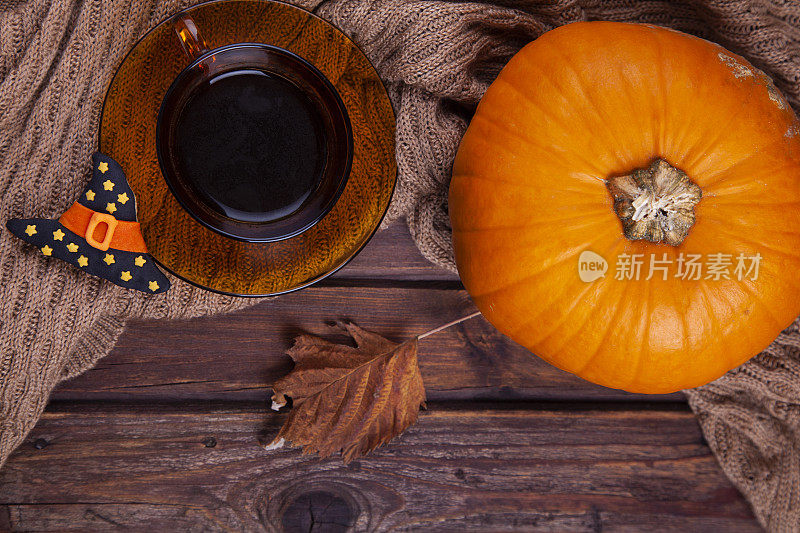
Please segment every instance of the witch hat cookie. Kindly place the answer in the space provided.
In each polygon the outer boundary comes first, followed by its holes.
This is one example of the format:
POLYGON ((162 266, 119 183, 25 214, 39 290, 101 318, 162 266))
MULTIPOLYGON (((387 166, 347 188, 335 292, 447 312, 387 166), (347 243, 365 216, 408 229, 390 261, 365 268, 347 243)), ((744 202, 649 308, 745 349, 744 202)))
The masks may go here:
POLYGON ((77 201, 57 220, 38 218, 9 220, 6 225, 10 232, 26 242, 36 246, 44 255, 59 258, 90 274, 101 277, 123 287, 150 293, 160 293, 169 290, 170 284, 147 251, 137 218, 136 199, 119 164, 109 157, 98 152, 93 155, 93 177, 77 201))

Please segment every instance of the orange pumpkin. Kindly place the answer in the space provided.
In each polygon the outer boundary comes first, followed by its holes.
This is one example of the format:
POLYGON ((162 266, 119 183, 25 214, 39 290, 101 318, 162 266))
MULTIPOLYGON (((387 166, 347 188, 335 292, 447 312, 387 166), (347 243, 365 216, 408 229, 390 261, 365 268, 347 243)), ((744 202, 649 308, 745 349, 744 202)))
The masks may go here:
POLYGON ((671 30, 646 25, 600 22, 570 24, 544 34, 513 57, 484 96, 463 139, 454 164, 449 201, 456 260, 463 283, 481 312, 502 332, 556 366, 599 384, 635 392, 664 393, 706 384, 763 350, 800 312, 800 123, 770 79, 742 58, 713 43, 671 30))

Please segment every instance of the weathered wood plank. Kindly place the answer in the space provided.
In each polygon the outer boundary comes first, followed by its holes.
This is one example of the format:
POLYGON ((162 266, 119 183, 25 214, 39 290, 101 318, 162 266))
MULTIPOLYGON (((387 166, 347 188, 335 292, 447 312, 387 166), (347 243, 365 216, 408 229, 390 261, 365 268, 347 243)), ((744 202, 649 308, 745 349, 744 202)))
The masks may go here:
POLYGON ((364 249, 347 265, 334 275, 331 279, 381 279, 404 280, 459 280, 458 276, 444 269, 435 266, 424 258, 416 248, 405 224, 400 221, 383 230, 376 233, 364 249))
MULTIPOLYGON (((231 315, 178 322, 136 322, 124 333, 113 352, 87 373, 58 387, 53 397, 59 399, 133 400, 217 399, 228 400, 264 400, 268 397, 270 384, 290 370, 292 364, 285 352, 295 335, 303 331, 326 334, 326 322, 337 319, 350 319, 364 327, 399 341, 465 315, 475 309, 464 291, 449 290, 360 287, 312 287, 231 315)), ((420 342, 420 366, 430 399, 555 400, 682 400, 682 394, 657 396, 634 395, 594 385, 553 367, 504 337, 482 318, 478 317, 420 342)))
POLYGON ((531 530, 586 531, 617 530, 702 531, 758 531, 747 504, 721 472, 688 408, 652 405, 644 411, 619 406, 593 410, 578 406, 555 410, 543 405, 524 404, 510 409, 487 409, 475 404, 457 406, 433 404, 416 425, 391 444, 347 466, 337 458, 322 461, 289 448, 268 452, 259 447, 256 440, 275 433, 284 415, 271 415, 258 404, 226 404, 213 409, 203 405, 184 407, 66 404, 50 407, 25 444, 13 454, 0 476, 0 528, 34 531, 60 529, 66 523, 75 528, 147 527, 152 530, 194 531, 227 529, 249 531, 285 527, 287 531, 308 530, 313 506, 316 521, 328 523, 322 530, 343 530, 348 523, 360 531, 385 530, 531 530))

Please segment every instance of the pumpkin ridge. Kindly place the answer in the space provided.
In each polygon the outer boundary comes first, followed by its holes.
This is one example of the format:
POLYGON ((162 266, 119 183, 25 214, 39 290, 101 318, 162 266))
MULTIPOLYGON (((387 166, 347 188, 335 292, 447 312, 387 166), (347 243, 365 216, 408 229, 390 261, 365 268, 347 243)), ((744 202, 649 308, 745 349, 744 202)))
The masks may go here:
MULTIPOLYGON (((763 188, 764 183, 756 183, 752 181, 739 180, 724 184, 719 184, 712 194, 711 198, 721 198, 733 196, 742 196, 749 197, 753 205, 757 205, 757 202, 767 196, 772 196, 772 191, 765 191, 763 188), (760 190, 758 185, 762 185, 760 190)), ((724 209, 724 204, 717 204, 717 209, 724 209)))
MULTIPOLYGON (((779 243, 780 239, 797 237, 800 233, 800 212, 792 211, 787 214, 767 210, 758 204, 752 205, 748 213, 747 208, 730 210, 726 204, 718 204, 712 207, 704 208, 704 219, 712 221, 716 224, 725 226, 730 231, 737 230, 743 234, 753 228, 752 220, 757 220, 761 225, 760 229, 762 233, 768 234, 768 239, 764 239, 767 235, 760 236, 763 240, 749 242, 756 243, 760 246, 762 242, 774 242, 779 243), (790 228, 777 228, 777 224, 789 222, 790 228)), ((787 249, 800 252, 800 248, 792 246, 787 249)), ((780 251, 778 247, 774 249, 780 251)))
MULTIPOLYGON (((530 184, 524 183, 514 182, 507 180, 500 180, 491 178, 487 176, 471 172, 458 175, 462 178, 486 181, 492 183, 526 190, 531 188, 530 184)), ((552 191, 558 193, 572 193, 582 195, 595 192, 594 190, 584 189, 576 189, 560 187, 544 187, 537 184, 536 189, 544 191, 552 191)), ((592 176, 586 176, 588 180, 575 179, 576 182, 587 185, 597 182, 601 184, 606 180, 592 176)), ((597 190, 600 191, 599 187, 597 190)))
MULTIPOLYGON (((714 301, 709 295, 710 287, 709 289, 708 280, 702 279, 696 283, 697 291, 694 293, 702 296, 704 304, 701 307, 705 316, 705 320, 701 322, 702 328, 700 335, 704 341, 707 339, 726 339, 719 327, 719 316, 711 311, 716 308, 714 301)), ((701 371, 703 375, 700 379, 690 382, 684 380, 677 389, 682 389, 693 388, 708 382, 722 374, 715 368, 709 372, 709 366, 705 364, 701 366, 707 370, 701 371)), ((699 348, 701 354, 712 348, 713 344, 705 341, 699 348)), ((681 313, 682 318, 686 329, 688 325, 685 314, 681 313)), ((727 344, 722 351, 723 353, 732 352, 727 344)), ((684 338, 684 347, 688 341, 688 334, 684 338)), ((726 300, 730 309, 730 302, 726 300)), ((727 363, 722 366, 728 367, 727 363)), ((695 350, 691 350, 687 353, 690 353, 695 350)), ((683 331, 687 332, 688 328, 683 331)))
MULTIPOLYGON (((739 103, 726 109, 731 118, 726 119, 725 126, 716 128, 714 142, 707 142, 702 149, 695 142, 683 140, 682 160, 678 164, 689 173, 687 169, 695 169, 700 161, 713 151, 711 147, 716 146, 719 141, 729 135, 730 127, 739 120, 739 103), (687 153, 694 156, 690 164, 686 161, 687 153)), ((657 64, 663 64, 665 57, 669 57, 669 47, 673 44, 667 40, 674 40, 675 36, 665 32, 653 31, 655 41, 659 44, 653 48, 657 51, 657 64)), ((656 69, 661 97, 661 107, 660 116, 666 117, 671 106, 669 99, 669 82, 666 77, 665 69, 656 69)), ((698 62, 705 61, 698 69, 704 72, 712 72, 719 62, 715 50, 695 58, 698 62)), ((661 120, 661 138, 659 144, 659 152, 666 153, 666 139, 665 124, 661 120)), ((706 120, 702 110, 700 116, 684 117, 684 122, 691 124, 703 124, 706 120)), ((697 99, 708 98, 708 90, 713 84, 704 84, 699 85, 703 93, 697 95, 697 99)), ((689 34, 690 38, 696 39, 713 48, 721 48, 716 44, 696 36, 689 34)), ((691 178, 706 191, 706 185, 701 183, 698 175, 693 174, 691 178)), ((692 128, 686 128, 684 135, 692 130, 692 128)), ((707 136, 703 135, 700 140, 705 141, 707 136)))
POLYGON ((641 336, 638 357, 635 358, 635 365, 631 374, 631 379, 623 387, 629 390, 633 389, 634 385, 638 383, 639 377, 642 371, 643 362, 645 358, 645 350, 649 351, 649 340, 648 336, 652 322, 652 318, 648 310, 651 304, 652 284, 646 282, 646 297, 640 298, 641 306, 640 312, 644 317, 644 326, 643 330, 645 334, 641 336))
MULTIPOLYGON (((713 198, 723 198, 742 195, 742 188, 749 189, 755 188, 751 177, 745 176, 738 178, 722 179, 717 181, 713 184, 705 187, 704 191, 710 189, 708 192, 713 198)), ((774 172, 788 172, 792 171, 800 174, 800 169, 795 165, 786 165, 781 167, 773 168, 766 167, 765 171, 774 172)), ((796 203, 800 202, 800 194, 792 201, 796 203)), ((759 198, 758 203, 761 205, 766 205, 759 198)))
POLYGON ((679 351, 680 354, 690 353, 689 338, 689 333, 690 327, 687 321, 687 313, 682 310, 681 299, 678 291, 682 286, 679 284, 670 283, 665 285, 666 292, 667 292, 671 295, 673 308, 680 321, 682 331, 682 335, 680 335, 681 343, 679 351))
MULTIPOLYGON (((795 292, 800 292, 800 280, 794 276, 789 276, 785 278, 786 282, 794 288, 795 292)), ((772 279, 776 278, 776 272, 772 271, 765 267, 766 268, 762 270, 772 279)), ((749 286, 755 290, 754 285, 749 286)), ((781 328, 785 330, 785 327, 781 328)), ((791 318, 796 318, 795 316, 791 318)))
MULTIPOLYGON (((473 234, 486 232, 497 233, 508 233, 534 229, 543 226, 548 226, 554 223, 575 221, 575 215, 558 220, 543 220, 535 223, 531 223, 523 225, 507 226, 486 226, 465 228, 463 227, 453 227, 451 232, 462 234, 473 234)), ((572 229, 583 229, 601 225, 605 226, 608 222, 602 219, 607 218, 608 212, 599 212, 595 215, 599 219, 582 225, 572 225, 572 229)), ((512 248, 517 245, 514 243, 510 243, 506 248, 512 248)), ((580 218, 586 218, 582 214, 580 218)))
MULTIPOLYGON (((759 201, 758 203, 759 207, 777 207, 796 206, 800 206, 800 200, 785 202, 767 202, 759 201)), ((734 202, 724 201, 717 204, 713 204, 710 202, 706 202, 707 205, 717 205, 721 207, 731 207, 752 208, 752 203, 744 202, 734 202)), ((704 197, 710 200, 711 199, 724 198, 736 196, 735 194, 713 195, 709 193, 704 197)))
MULTIPOLYGON (((712 148, 719 145, 720 141, 726 137, 729 133, 730 128, 739 118, 736 113, 731 113, 731 118, 725 123, 724 127, 719 128, 714 137, 713 142, 709 142, 701 149, 697 147, 697 152, 691 163, 683 164, 687 168, 696 168, 701 161, 708 157, 708 154, 712 152, 712 148)), ((734 167, 730 166, 720 170, 711 177, 724 173, 734 167)), ((703 184, 704 192, 707 187, 713 186, 711 184, 703 184)))
MULTIPOLYGON (((540 307, 537 314, 525 320, 513 329, 509 330, 507 333, 509 336, 516 335, 532 323, 541 321, 541 317, 547 314, 554 306, 558 302, 558 298, 554 298, 552 303, 544 307, 540 307)), ((568 320, 567 314, 575 308, 575 304, 568 309, 563 309, 566 311, 545 335, 532 342, 533 345, 538 345, 548 340, 558 329, 562 324, 568 320)), ((579 292, 578 297, 582 296, 592 288, 590 283, 579 292)), ((567 292, 567 288, 558 294, 563 297, 567 292)))
MULTIPOLYGON (((768 264, 769 255, 762 255, 762 265, 760 271, 768 276, 768 278, 772 280, 777 279, 791 285, 800 294, 800 278, 796 278, 795 276, 780 277, 781 270, 774 270, 767 266, 768 264)), ((754 285, 752 285, 752 280, 748 280, 746 277, 741 280, 736 279, 736 282, 741 283, 747 282, 750 283, 749 287, 754 290, 754 285)), ((787 255, 773 249, 769 249, 771 253, 775 253, 778 255, 787 255)), ((751 244, 755 243, 755 241, 739 241, 751 244)), ((787 259, 795 264, 798 261, 791 259, 787 259)), ((765 247, 758 243, 758 246, 765 247)), ((726 234, 729 236, 732 234, 726 234)))
MULTIPOLYGON (((532 146, 541 147, 541 151, 552 155, 558 152, 549 152, 537 142, 522 135, 519 130, 508 127, 503 119, 497 119, 489 114, 484 115, 475 115, 473 121, 477 119, 487 122, 504 132, 513 136, 532 146)), ((528 96, 521 92, 511 84, 503 80, 499 80, 502 85, 506 85, 528 102, 534 107, 552 124, 560 124, 563 120, 547 112, 544 108, 539 105, 534 103, 528 96)), ((600 169, 592 162, 586 159, 577 151, 569 151, 569 155, 578 158, 588 168, 594 171, 597 176, 602 175, 600 169)), ((562 129, 568 139, 570 135, 570 130, 562 129)))
MULTIPOLYGON (((495 295, 499 292, 507 290, 520 284, 531 280, 548 271, 553 268, 557 267, 570 260, 574 260, 579 255, 571 250, 564 253, 562 257, 537 271, 532 273, 529 272, 522 277, 516 280, 494 288, 488 291, 481 293, 471 293, 472 299, 481 298, 485 298, 490 295, 495 295)), ((589 249, 601 239, 597 239, 584 246, 576 246, 572 248, 578 248, 589 249)))
MULTIPOLYGON (((702 183, 698 183, 704 190, 713 188, 717 185, 726 181, 724 175, 729 173, 740 166, 750 161, 755 158, 764 156, 764 151, 772 148, 782 142, 786 142, 786 139, 776 139, 764 145, 759 146, 757 150, 752 151, 742 158, 733 163, 728 165, 724 168, 719 169, 717 172, 709 176, 705 176, 702 183), (713 180, 709 182, 706 180, 713 180)), ((797 161, 784 161, 785 167, 797 166, 797 161)), ((778 167, 779 170, 784 167, 778 167)))
MULTIPOLYGON (((663 143, 659 141, 654 129, 657 128, 661 133, 664 129, 664 107, 659 115, 663 119, 659 120, 651 120, 648 128, 647 120, 643 120, 639 125, 639 131, 643 133, 650 129, 650 143, 644 143, 642 145, 650 144, 653 158, 664 156, 663 143)), ((625 100, 629 102, 636 101, 634 94, 631 91, 632 86, 636 86, 626 75, 623 69, 617 73, 625 82, 620 84, 623 88, 625 95, 625 100)), ((630 115, 637 118, 642 115, 641 110, 631 105, 630 115)), ((659 82, 658 92, 661 96, 660 100, 664 101, 666 93, 663 84, 659 82)), ((658 99, 652 92, 653 100, 658 99)), ((660 51, 655 52, 660 56, 660 51)), ((629 166, 634 166, 630 163, 629 166)))
MULTIPOLYGON (((576 215, 572 214, 556 219, 538 219, 534 222, 530 222, 522 225, 506 226, 485 226, 465 228, 463 227, 453 227, 452 232, 469 233, 488 231, 493 231, 502 232, 518 230, 526 230, 548 225, 562 223, 570 223, 576 221, 576 215)), ((572 229, 591 227, 600 223, 605 224, 609 215, 607 205, 602 208, 598 207, 589 214, 580 214, 580 220, 597 217, 598 220, 593 221, 580 226, 571 224, 572 229)), ((571 208, 575 206, 567 205, 571 208)))
MULTIPOLYGON (((780 321, 777 321, 771 312, 771 309, 758 297, 750 293, 754 300, 764 308, 766 312, 766 316, 770 318, 777 326, 780 326, 780 321)), ((739 328, 738 333, 748 338, 751 344, 757 344, 753 338, 750 331, 746 328, 739 328)), ((722 292, 721 296, 728 305, 732 316, 737 310, 735 305, 725 296, 726 292, 722 292)), ((739 361, 734 355, 734 361, 736 361, 740 364, 745 361, 739 361)), ((729 352, 729 349, 722 352, 725 353, 729 352)), ((707 284, 705 283, 702 285, 707 288, 707 284)), ((713 338, 722 338, 716 336, 713 338)), ((731 353, 735 353, 734 351, 730 351, 731 353)), ((730 357, 726 360, 730 361, 730 357)), ((780 329, 785 329, 785 325, 784 327, 780 329)), ((738 339, 741 343, 741 339, 738 339)))
POLYGON ((771 306, 767 305, 763 300, 761 296, 756 293, 746 278, 739 282, 738 287, 742 289, 749 294, 752 300, 762 307, 765 311, 766 315, 770 317, 774 324, 782 330, 786 328, 791 322, 787 323, 783 323, 778 317, 774 315, 774 311, 771 306))
MULTIPOLYGON (((567 152, 547 149, 538 142, 523 136, 517 131, 508 128, 499 121, 492 118, 476 115, 472 122, 482 122, 487 125, 520 140, 546 158, 547 158, 555 164, 564 167, 565 174, 569 174, 569 164, 561 156, 567 155, 571 156, 576 155, 574 151, 567 152)), ((510 183, 510 180, 499 180, 480 175, 472 171, 464 175, 470 175, 474 178, 483 179, 500 183, 510 183)), ((587 171, 578 173, 595 180, 603 180, 599 177, 599 173, 596 168, 594 174, 587 171)), ((586 159, 581 159, 581 163, 587 167, 595 166, 586 159)), ((503 147, 494 147, 497 148, 511 152, 503 147)), ((582 183, 585 181, 581 180, 578 182, 582 183)))
MULTIPOLYGON (((702 337, 707 338, 711 338, 720 340, 724 339, 725 346, 723 348, 722 353, 729 350, 727 350, 727 337, 722 334, 719 322, 719 318, 716 313, 712 312, 717 308, 714 304, 716 300, 710 297, 709 293, 710 289, 707 280, 701 280, 697 286, 704 299, 705 305, 702 307, 706 316, 705 324, 711 326, 711 335, 706 334, 702 337)), ((703 350, 707 349, 707 345, 701 348, 703 350)))
MULTIPOLYGON (((668 116, 667 110, 669 109, 668 100, 668 82, 662 69, 657 68, 656 71, 658 90, 658 97, 653 99, 653 104, 654 108, 658 107, 655 101, 656 99, 660 105, 659 114, 660 120, 654 121, 654 125, 658 128, 657 137, 654 131, 654 139, 657 139, 656 144, 656 151, 660 157, 667 153, 666 146, 667 142, 666 125, 664 118, 668 116)), ((665 56, 663 48, 664 44, 664 39, 668 35, 652 28, 648 28, 650 34, 653 38, 654 45, 653 49, 656 55, 656 64, 663 65, 665 56)))
MULTIPOLYGON (((573 83, 579 90, 579 98, 587 102, 591 101, 585 87, 587 80, 581 76, 572 64, 569 57, 565 55, 560 47, 551 45, 545 47, 555 55, 561 58, 561 66, 569 69, 577 83, 573 83)), ((581 109, 588 109, 594 114, 598 123, 595 125, 583 123, 588 129, 588 131, 596 131, 599 129, 606 132, 609 137, 611 137, 612 146, 622 147, 628 144, 620 142, 618 135, 608 127, 602 127, 616 122, 601 114, 595 105, 586 105, 581 109)), ((562 94, 571 94, 571 92, 565 91, 564 87, 550 76, 545 74, 528 56, 523 56, 529 67, 543 76, 562 94)), ((577 116, 583 116, 579 112, 577 116)), ((575 113, 571 115, 574 117, 575 113)))
MULTIPOLYGON (((595 286, 591 283, 586 283, 573 300, 571 306, 567 308, 561 308, 562 311, 561 316, 552 330, 543 337, 533 343, 538 345, 547 341, 557 330, 563 323, 569 320, 571 312, 581 303, 581 299, 590 289, 595 286)), ((526 320, 508 333, 509 336, 513 336, 520 332, 522 328, 533 322, 540 322, 540 317, 550 310, 558 299, 556 297, 551 304, 544 308, 540 308, 538 314, 526 320)), ((612 256, 611 251, 619 248, 622 242, 622 238, 613 243, 606 252, 606 256, 612 256)), ((565 286, 565 290, 558 295, 560 296, 565 294, 569 291, 569 286, 565 286)), ((603 294, 608 292, 608 285, 604 285, 602 289, 603 294)))
POLYGON ((621 310, 627 301, 626 297, 632 284, 625 284, 622 291, 617 299, 613 314, 610 319, 605 321, 605 329, 598 345, 593 354, 578 368, 573 371, 576 373, 581 374, 587 371, 591 365, 602 352, 602 348, 607 342, 614 329, 621 310))
MULTIPOLYGON (((709 216, 704 216, 703 220, 713 224, 722 228, 721 233, 732 238, 737 242, 749 244, 759 248, 764 248, 776 254, 791 258, 792 262, 796 263, 800 256, 800 252, 793 254, 789 252, 778 249, 771 245, 763 241, 757 241, 750 239, 739 233, 728 231, 729 222, 724 222, 709 216)), ((787 235, 797 236, 799 232, 789 233, 787 235)), ((761 228, 765 231, 775 231, 768 228, 761 228)))

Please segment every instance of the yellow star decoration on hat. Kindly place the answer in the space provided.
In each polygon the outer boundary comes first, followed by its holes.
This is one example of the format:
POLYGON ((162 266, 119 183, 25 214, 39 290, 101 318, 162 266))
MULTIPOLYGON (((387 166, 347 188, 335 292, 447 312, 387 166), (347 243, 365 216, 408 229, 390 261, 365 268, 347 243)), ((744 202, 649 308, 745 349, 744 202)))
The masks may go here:
POLYGON ((121 274, 120 278, 124 281, 130 281, 132 278, 130 271, 123 271, 121 274))
POLYGON ((95 197, 95 192, 90 189, 89 191, 88 189, 85 195, 88 201, 94 201, 95 197))
POLYGON ((45 256, 51 256, 53 250, 50 246, 46 245, 40 249, 45 256))
POLYGON ((106 209, 108 212, 113 214, 117 209, 115 204, 110 202, 106 204, 106 209))
POLYGON ((104 190, 108 191, 113 190, 114 186, 114 184, 112 181, 108 180, 106 180, 103 184, 104 190))
POLYGON ((81 254, 77 260, 79 266, 84 267, 88 266, 88 258, 81 254))
POLYGON ((157 282, 155 281, 150 281, 148 285, 150 290, 154 292, 158 290, 159 288, 159 286, 157 282))
POLYGON ((63 241, 63 236, 64 238, 65 234, 60 228, 53 232, 53 238, 54 240, 63 241))
POLYGON ((99 169, 101 173, 105 173, 108 169, 109 168, 107 162, 100 162, 98 166, 98 171, 99 169))
POLYGON ((27 225, 25 232, 28 236, 32 236, 37 233, 36 229, 36 225, 27 225))
POLYGON ((70 252, 74 253, 78 251, 79 247, 74 243, 69 243, 67 246, 67 248, 70 252))
POLYGON ((143 267, 146 262, 146 260, 140 255, 135 258, 134 262, 137 267, 143 267))
POLYGON ((122 193, 123 194, 119 194, 117 197, 118 202, 124 205, 129 199, 127 193, 122 193))
POLYGON ((110 265, 115 263, 114 255, 113 254, 109 254, 107 253, 104 258, 103 260, 106 264, 110 266, 110 265))

